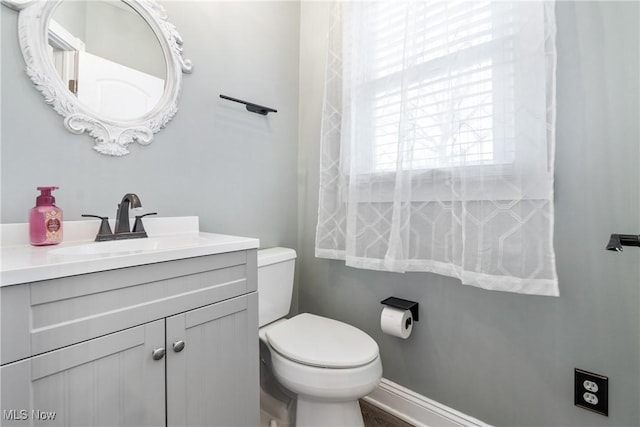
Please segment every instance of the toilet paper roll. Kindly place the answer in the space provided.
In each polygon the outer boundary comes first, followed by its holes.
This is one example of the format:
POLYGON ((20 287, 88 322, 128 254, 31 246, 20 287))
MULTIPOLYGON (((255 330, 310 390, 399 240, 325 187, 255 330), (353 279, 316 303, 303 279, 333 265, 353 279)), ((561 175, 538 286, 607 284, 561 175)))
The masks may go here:
POLYGON ((410 336, 413 326, 413 320, 411 312, 409 310, 405 310, 392 307, 384 307, 381 314, 381 318, 380 322, 382 331, 387 334, 401 338, 406 339, 410 336))

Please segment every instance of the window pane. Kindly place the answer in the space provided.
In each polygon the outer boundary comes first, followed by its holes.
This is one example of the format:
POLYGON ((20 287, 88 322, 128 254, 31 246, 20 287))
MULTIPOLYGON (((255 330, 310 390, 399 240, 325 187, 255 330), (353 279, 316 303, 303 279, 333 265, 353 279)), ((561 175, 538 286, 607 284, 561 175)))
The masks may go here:
POLYGON ((366 111, 371 117, 373 132, 373 171, 395 170, 399 162, 402 169, 428 169, 474 165, 488 165, 513 161, 512 122, 509 118, 513 111, 510 79, 513 74, 508 53, 496 58, 492 45, 499 42, 509 52, 512 20, 504 18, 510 14, 507 6, 488 2, 409 2, 402 4, 391 2, 374 2, 363 12, 366 24, 361 29, 367 42, 368 53, 362 53, 370 70, 371 81, 364 82, 362 91, 369 94, 371 109, 366 111), (495 15, 502 15, 500 20, 495 20, 495 15))

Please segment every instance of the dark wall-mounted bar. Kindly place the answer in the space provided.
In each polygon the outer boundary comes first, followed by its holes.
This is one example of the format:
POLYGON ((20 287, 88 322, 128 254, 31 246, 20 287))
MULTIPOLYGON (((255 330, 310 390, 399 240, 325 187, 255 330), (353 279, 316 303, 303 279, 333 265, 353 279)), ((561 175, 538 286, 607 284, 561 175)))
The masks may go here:
POLYGON ((247 110, 251 112, 263 115, 267 115, 269 113, 275 113, 278 111, 272 108, 252 103, 231 97, 224 95, 220 94, 220 98, 224 99, 243 104, 245 104, 247 110))

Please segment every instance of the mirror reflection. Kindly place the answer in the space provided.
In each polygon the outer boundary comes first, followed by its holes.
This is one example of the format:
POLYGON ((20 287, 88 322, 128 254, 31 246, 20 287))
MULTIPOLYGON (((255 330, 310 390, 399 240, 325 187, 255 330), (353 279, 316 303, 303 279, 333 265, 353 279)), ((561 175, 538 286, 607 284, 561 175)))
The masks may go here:
POLYGON ((48 49, 55 69, 63 83, 87 109, 99 116, 116 121, 128 121, 145 116, 157 105, 164 92, 167 72, 162 48, 154 32, 144 19, 130 6, 118 0, 90 1, 68 0, 60 3, 49 22, 48 33, 48 49))

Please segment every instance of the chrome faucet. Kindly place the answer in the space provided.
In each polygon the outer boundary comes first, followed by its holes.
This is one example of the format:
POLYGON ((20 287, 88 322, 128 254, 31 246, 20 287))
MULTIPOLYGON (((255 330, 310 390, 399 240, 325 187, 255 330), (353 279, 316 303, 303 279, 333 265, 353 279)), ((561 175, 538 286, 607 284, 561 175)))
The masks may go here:
POLYGON ((118 206, 117 214, 116 215, 115 230, 114 234, 125 233, 130 233, 131 231, 129 221, 129 208, 134 209, 142 207, 141 201, 137 195, 133 193, 128 193, 123 196, 122 200, 118 206))

